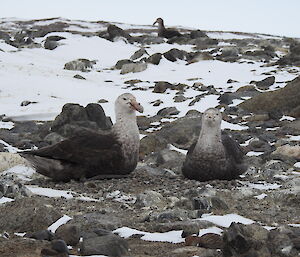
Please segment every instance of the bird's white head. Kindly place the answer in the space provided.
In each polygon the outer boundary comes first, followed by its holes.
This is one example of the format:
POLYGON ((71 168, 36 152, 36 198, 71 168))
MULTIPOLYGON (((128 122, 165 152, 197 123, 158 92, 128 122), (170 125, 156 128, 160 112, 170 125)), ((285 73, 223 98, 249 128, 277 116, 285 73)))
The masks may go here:
POLYGON ((222 116, 219 110, 215 108, 209 108, 203 113, 202 118, 202 126, 215 127, 220 127, 222 119, 222 116))
POLYGON ((135 111, 137 111, 141 113, 143 112, 143 106, 139 103, 138 103, 136 99, 132 94, 128 93, 124 93, 117 98, 115 102, 115 109, 117 114, 120 113, 135 113, 135 111))

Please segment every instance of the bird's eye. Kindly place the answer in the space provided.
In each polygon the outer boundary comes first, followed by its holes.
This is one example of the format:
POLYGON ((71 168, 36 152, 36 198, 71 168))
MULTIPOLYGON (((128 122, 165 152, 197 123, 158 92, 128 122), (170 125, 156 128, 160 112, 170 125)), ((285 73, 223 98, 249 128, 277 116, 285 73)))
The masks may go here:
POLYGON ((128 99, 124 97, 123 100, 127 101, 126 100, 128 99))

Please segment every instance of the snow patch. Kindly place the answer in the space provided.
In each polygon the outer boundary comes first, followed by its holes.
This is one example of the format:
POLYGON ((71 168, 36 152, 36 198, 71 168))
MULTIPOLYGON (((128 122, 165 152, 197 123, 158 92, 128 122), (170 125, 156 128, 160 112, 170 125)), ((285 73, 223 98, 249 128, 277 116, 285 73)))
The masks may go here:
POLYGON ((54 223, 48 227, 48 230, 53 233, 56 233, 54 232, 58 229, 57 228, 64 224, 66 224, 69 220, 73 219, 72 218, 66 215, 65 215, 59 219, 54 223))

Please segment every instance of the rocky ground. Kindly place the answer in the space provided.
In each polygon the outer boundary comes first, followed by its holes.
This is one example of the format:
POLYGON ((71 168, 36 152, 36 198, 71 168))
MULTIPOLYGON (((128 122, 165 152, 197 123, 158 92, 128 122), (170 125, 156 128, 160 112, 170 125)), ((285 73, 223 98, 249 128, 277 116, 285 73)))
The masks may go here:
MULTIPOLYGON (((40 48, 46 51, 55 51, 61 47, 60 42, 63 38, 52 33, 67 32, 84 37, 97 36, 113 42, 120 38, 128 43, 140 47, 131 58, 119 60, 112 69, 119 70, 120 74, 140 73, 165 60, 172 62, 183 61, 188 65, 209 60, 236 63, 261 62, 264 67, 272 67, 262 80, 253 80, 235 90, 221 90, 215 86, 196 81, 191 84, 156 81, 148 87, 139 86, 143 81, 132 79, 127 81, 127 89, 157 94, 157 101, 151 103, 154 107, 162 104, 160 97, 175 91, 173 102, 188 102, 189 110, 186 115, 178 117, 179 110, 172 105, 162 108, 155 114, 138 117, 138 123, 142 136, 138 168, 126 178, 119 179, 74 181, 67 183, 56 183, 22 166, 8 169, 11 165, 3 164, 0 185, 1 200, 8 199, 12 202, 0 203, 0 256, 67 256, 65 243, 73 247, 69 253, 75 255, 146 256, 300 256, 300 175, 300 147, 299 142, 300 118, 300 43, 295 39, 256 34, 234 33, 241 38, 219 40, 209 36, 214 32, 196 31, 181 28, 184 37, 170 39, 168 43, 175 46, 188 45, 194 47, 192 52, 173 48, 166 52, 147 55, 147 47, 166 42, 154 34, 155 28, 132 26, 122 29, 120 24, 111 24, 103 22, 90 23, 89 26, 103 26, 103 30, 90 31, 81 24, 66 20, 51 19, 46 21, 0 21, 0 38, 2 43, 14 47, 16 52, 29 48, 40 48), (193 106, 208 96, 218 96, 218 107, 222 110, 223 120, 237 126, 225 130, 242 145, 245 152, 248 169, 239 179, 232 181, 220 181, 198 182, 183 178, 180 169, 185 156, 184 152, 199 135, 201 115, 193 106), (73 219, 51 232, 46 229, 63 216, 67 215, 73 219), (180 235, 174 243, 170 233, 161 241, 153 239, 154 233, 164 233, 176 230, 180 235), (278 81, 277 76, 282 70, 293 75, 293 81, 278 81), (221 235, 212 232, 202 235, 201 231, 212 227, 218 227, 221 235), (220 216, 221 223, 205 219, 206 214, 220 216), (55 189, 58 197, 54 197, 54 190, 45 197, 45 190, 39 188, 55 189), (125 237, 124 227, 138 230, 125 237), (150 241, 142 237, 147 232, 152 233, 150 241), (231 214, 238 218, 226 224, 231 214), (186 93, 190 90, 198 93, 192 97, 186 93)), ((77 104, 68 104, 54 121, 17 121, 9 117, 10 113, 3 113, 0 134, 0 152, 6 152, 46 146, 60 141, 82 127, 94 129, 110 129, 112 122, 104 114, 97 103, 84 107, 77 104)), ((81 73, 74 76, 79 79, 85 79, 86 74, 94 69, 94 60, 78 59, 65 63, 64 69, 81 73)), ((21 105, 34 107, 34 102, 24 100, 21 105)), ((227 89, 236 83, 233 78, 227 81, 227 89)), ((2 157, 2 162, 21 162, 2 157)))

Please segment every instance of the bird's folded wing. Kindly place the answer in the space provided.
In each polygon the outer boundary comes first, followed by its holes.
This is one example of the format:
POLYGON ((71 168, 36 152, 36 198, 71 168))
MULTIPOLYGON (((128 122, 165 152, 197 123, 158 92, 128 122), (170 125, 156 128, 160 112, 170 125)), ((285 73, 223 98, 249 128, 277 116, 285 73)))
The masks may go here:
POLYGON ((121 145, 113 134, 103 134, 95 132, 90 131, 81 135, 75 136, 53 145, 36 150, 28 151, 23 153, 22 155, 27 154, 34 155, 47 158, 65 161, 76 164, 81 164, 85 163, 89 165, 96 165, 107 164, 111 161, 112 162, 122 159, 121 145))
POLYGON ((226 151, 227 155, 227 156, 231 156, 234 158, 235 162, 240 163, 242 162, 244 155, 244 153, 241 147, 235 140, 225 133, 222 133, 222 142, 226 151))

